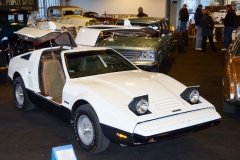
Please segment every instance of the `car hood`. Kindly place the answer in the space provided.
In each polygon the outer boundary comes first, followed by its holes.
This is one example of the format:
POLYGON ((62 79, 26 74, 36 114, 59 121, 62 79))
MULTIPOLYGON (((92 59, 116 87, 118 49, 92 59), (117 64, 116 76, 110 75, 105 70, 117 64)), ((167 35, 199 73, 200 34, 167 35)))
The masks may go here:
MULTIPOLYGON (((152 78, 145 75, 140 72, 136 71, 128 71, 126 72, 110 74, 107 74, 84 79, 85 80, 80 80, 83 81, 88 84, 90 84, 91 88, 92 89, 97 92, 104 92, 104 94, 108 95, 111 97, 113 97, 121 102, 123 102, 124 105, 128 105, 132 99, 132 98, 140 96, 147 95, 150 97, 151 102, 154 102, 160 99, 164 99, 169 98, 174 96, 170 90, 169 90, 160 83, 152 78)), ((155 74, 151 74, 149 75, 153 75, 155 74)))
POLYGON ((128 47, 132 47, 147 48, 145 49, 153 48, 158 42, 159 44, 161 40, 157 38, 153 38, 137 37, 118 37, 111 39, 112 38, 108 38, 98 42, 97 46, 100 47, 122 47, 120 48, 128 47))
POLYGON ((79 78, 81 84, 85 85, 88 88, 112 104, 127 115, 137 122, 143 121, 166 116, 172 115, 175 110, 179 111, 178 113, 201 109, 201 108, 212 107, 212 105, 201 97, 201 103, 194 105, 194 107, 180 97, 180 95, 187 87, 168 76, 162 74, 147 72, 139 70, 134 71, 130 71, 113 73, 82 78, 79 78), (129 110, 128 106, 131 101, 136 97, 144 95, 148 95, 149 103, 149 109, 151 113, 147 115, 141 116, 137 116, 129 110))

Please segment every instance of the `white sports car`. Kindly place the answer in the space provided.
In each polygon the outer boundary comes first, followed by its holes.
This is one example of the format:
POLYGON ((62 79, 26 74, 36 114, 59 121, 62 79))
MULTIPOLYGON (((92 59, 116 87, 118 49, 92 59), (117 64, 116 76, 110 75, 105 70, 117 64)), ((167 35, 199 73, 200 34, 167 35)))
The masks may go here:
POLYGON ((171 138, 190 133, 218 124, 221 119, 220 115, 216 112, 215 107, 199 95, 199 86, 187 87, 179 82, 164 74, 147 72, 139 69, 113 49, 96 47, 89 47, 77 46, 74 40, 68 32, 59 32, 44 30, 37 28, 24 28, 15 33, 20 37, 30 41, 41 42, 53 39, 60 47, 46 48, 33 51, 18 56, 11 59, 9 66, 8 74, 13 83, 15 103, 18 109, 25 110, 32 110, 36 105, 48 111, 52 114, 73 125, 77 140, 82 148, 87 151, 97 153, 106 149, 110 141, 118 143, 122 145, 136 145, 149 143, 171 138))

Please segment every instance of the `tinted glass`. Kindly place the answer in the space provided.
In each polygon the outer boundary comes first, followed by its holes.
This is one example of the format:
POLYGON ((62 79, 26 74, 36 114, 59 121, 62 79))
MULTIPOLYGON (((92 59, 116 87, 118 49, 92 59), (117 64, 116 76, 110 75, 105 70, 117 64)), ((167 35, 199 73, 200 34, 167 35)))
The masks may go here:
POLYGON ((124 71, 134 70, 137 69, 137 68, 126 60, 116 52, 112 50, 108 49, 110 50, 87 51, 83 52, 68 53, 65 55, 68 71, 70 78, 84 77, 87 76, 102 74, 115 72, 124 71))

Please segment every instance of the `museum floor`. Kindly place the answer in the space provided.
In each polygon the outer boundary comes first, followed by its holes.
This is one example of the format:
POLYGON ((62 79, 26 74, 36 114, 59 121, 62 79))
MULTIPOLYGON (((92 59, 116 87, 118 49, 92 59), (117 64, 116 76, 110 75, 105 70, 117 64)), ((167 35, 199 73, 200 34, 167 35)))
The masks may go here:
MULTIPOLYGON (((104 152, 97 154, 91 154, 87 153, 78 145, 72 128, 68 125, 38 108, 29 112, 23 112, 16 109, 13 98, 12 85, 8 83, 0 86, 0 160, 44 160, 51 159, 51 151, 53 147, 70 144, 72 144, 79 160, 106 160, 111 159, 122 160, 126 160, 130 159, 135 160, 148 160, 169 159, 173 160, 178 159, 182 159, 186 160, 190 159, 229 160, 240 160, 240 107, 235 114, 226 114, 222 112, 222 87, 221 83, 224 60, 224 53, 220 51, 213 53, 211 52, 208 44, 208 50, 205 54, 200 51, 195 51, 193 42, 191 40, 185 49, 185 53, 177 53, 177 48, 176 46, 168 61, 163 63, 160 67, 162 72, 174 78, 188 86, 196 85, 200 85, 200 94, 214 105, 222 117, 222 121, 219 126, 212 127, 212 128, 181 137, 161 142, 134 147, 120 147, 120 145, 111 142, 109 146, 104 152)), ((223 47, 223 42, 217 42, 216 45, 219 50, 223 47)))

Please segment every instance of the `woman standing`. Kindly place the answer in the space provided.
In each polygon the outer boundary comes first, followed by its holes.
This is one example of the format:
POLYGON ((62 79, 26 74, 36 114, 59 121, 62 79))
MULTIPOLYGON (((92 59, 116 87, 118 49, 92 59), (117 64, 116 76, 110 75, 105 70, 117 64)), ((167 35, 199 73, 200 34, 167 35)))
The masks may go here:
POLYGON ((201 22, 200 24, 202 28, 202 50, 205 54, 206 52, 206 41, 208 37, 209 41, 212 51, 215 52, 217 51, 217 49, 214 44, 213 39, 213 35, 214 23, 211 16, 209 16, 210 12, 209 10, 205 9, 203 15, 202 19, 201 17, 201 22))

